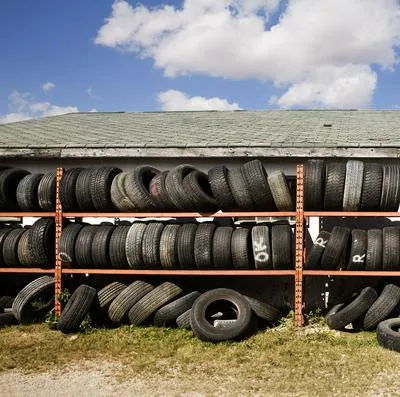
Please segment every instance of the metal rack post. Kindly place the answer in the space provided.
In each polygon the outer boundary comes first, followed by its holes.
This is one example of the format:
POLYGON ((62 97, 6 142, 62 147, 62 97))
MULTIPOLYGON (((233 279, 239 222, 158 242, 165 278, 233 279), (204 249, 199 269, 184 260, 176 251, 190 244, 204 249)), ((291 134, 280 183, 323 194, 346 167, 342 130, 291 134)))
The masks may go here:
POLYGON ((303 254, 304 244, 304 170, 303 165, 297 165, 297 181, 296 204, 296 227, 295 236, 296 234, 295 255, 296 260, 295 267, 295 326, 300 328, 303 324, 303 262, 304 258, 303 254))

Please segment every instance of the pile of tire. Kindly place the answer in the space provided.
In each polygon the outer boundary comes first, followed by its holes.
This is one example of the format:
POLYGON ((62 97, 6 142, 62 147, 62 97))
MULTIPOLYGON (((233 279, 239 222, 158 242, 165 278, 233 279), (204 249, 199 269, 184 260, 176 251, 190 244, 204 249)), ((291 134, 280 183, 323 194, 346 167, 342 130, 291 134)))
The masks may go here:
POLYGON ((334 226, 331 232, 323 231, 320 232, 311 249, 303 267, 307 270, 315 269, 328 270, 346 270, 391 271, 400 270, 400 228, 395 226, 384 227, 383 229, 371 229, 367 230, 357 229, 350 230, 349 228, 340 226, 334 226))
POLYGON ((351 211, 398 211, 400 202, 400 167, 396 165, 384 165, 356 160, 350 160, 346 162, 336 162, 313 159, 305 162, 304 175, 304 210, 351 211))
POLYGON ((194 211, 204 213, 213 213, 219 210, 228 211, 240 210, 251 211, 273 210, 288 211, 293 210, 294 206, 293 194, 295 192, 294 185, 288 183, 282 170, 267 173, 260 160, 253 160, 238 167, 229 169, 222 165, 215 166, 205 173, 188 164, 183 164, 167 171, 161 171, 149 165, 138 166, 131 172, 124 172, 120 169, 112 167, 92 168, 74 168, 66 170, 61 181, 60 192, 60 198, 64 211, 111 211, 134 212, 179 211, 194 211))
POLYGON ((59 245, 60 257, 66 265, 82 268, 165 269, 204 269, 235 269, 239 270, 250 269, 293 269, 293 233, 291 227, 287 224, 258 225, 250 227, 240 227, 220 226, 212 222, 180 224, 176 222, 137 221, 129 225, 90 225, 78 223, 70 223, 63 230, 59 245))
POLYGON ((64 333, 77 332, 82 321, 89 315, 94 323, 107 324, 117 326, 123 324, 130 324, 134 326, 149 325, 171 327, 178 327, 182 329, 192 329, 197 337, 205 341, 216 342, 241 339, 253 333, 259 325, 274 324, 280 317, 280 312, 268 304, 241 294, 235 290, 220 288, 201 293, 197 291, 186 293, 176 284, 169 282, 165 282, 157 286, 138 280, 128 285, 118 282, 109 284, 97 292, 93 287, 86 285, 80 285, 71 296, 63 310, 58 323, 58 329, 64 333))
POLYGON ((0 168, 0 211, 11 211, 15 210, 26 211, 55 211, 56 187, 56 172, 49 172, 44 174, 40 173, 31 173, 26 170, 17 168, 0 168))
POLYGON ((0 228, 0 267, 41 267, 43 268, 52 267, 54 263, 55 237, 55 223, 53 218, 40 218, 31 226, 27 226, 23 227, 20 225, 12 227, 6 227, 0 228))
POLYGON ((379 295, 373 287, 367 287, 347 301, 334 305, 330 310, 326 316, 327 323, 330 328, 336 330, 342 330, 351 324, 353 329, 358 331, 365 330, 376 330, 378 343, 383 347, 400 352, 400 318, 398 317, 400 313, 400 288, 392 284, 386 284, 379 295))

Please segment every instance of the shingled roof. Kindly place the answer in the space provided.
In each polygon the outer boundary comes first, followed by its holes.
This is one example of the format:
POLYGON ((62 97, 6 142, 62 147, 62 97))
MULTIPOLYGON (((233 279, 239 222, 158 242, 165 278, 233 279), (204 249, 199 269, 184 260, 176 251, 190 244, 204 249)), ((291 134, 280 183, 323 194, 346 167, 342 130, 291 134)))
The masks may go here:
POLYGON ((172 112, 138 113, 77 113, 0 125, 0 157, 72 158, 77 157, 232 157, 241 156, 296 157, 337 157, 400 157, 400 111, 314 111, 294 111, 172 112))

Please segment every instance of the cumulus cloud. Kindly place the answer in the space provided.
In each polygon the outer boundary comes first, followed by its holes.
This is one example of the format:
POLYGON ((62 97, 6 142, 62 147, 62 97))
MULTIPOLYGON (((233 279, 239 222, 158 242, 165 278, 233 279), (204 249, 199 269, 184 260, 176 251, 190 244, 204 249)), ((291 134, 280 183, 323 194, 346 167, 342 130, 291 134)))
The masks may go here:
POLYGON ((171 77, 190 74, 198 74, 229 79, 257 79, 261 81, 273 81, 276 85, 287 87, 287 91, 274 101, 280 106, 308 106, 347 107, 349 102, 354 107, 369 106, 377 82, 376 74, 370 66, 375 64, 387 69, 393 68, 397 61, 395 49, 400 45, 400 8, 397 0, 288 0, 283 4, 285 8, 275 25, 271 25, 271 17, 279 8, 281 2, 277 0, 185 0, 180 8, 166 5, 155 8, 148 8, 142 5, 132 6, 125 0, 114 1, 111 14, 100 28, 95 39, 96 44, 135 53, 142 57, 153 58, 155 67, 162 69, 165 75, 171 77), (343 88, 354 97, 350 100, 336 91, 343 88))
POLYGON ((25 120, 33 118, 38 118, 42 117, 60 115, 62 114, 79 112, 79 109, 75 106, 60 106, 54 105, 48 102, 36 102, 30 93, 22 93, 15 90, 8 97, 9 102, 8 106, 9 106, 10 113, 0 117, 0 124, 2 124, 25 120))
POLYGON ((55 84, 51 82, 46 82, 46 83, 42 85, 42 90, 45 92, 49 92, 51 90, 55 88, 55 84))
POLYGON ((195 111, 216 110, 220 111, 235 110, 241 110, 240 106, 236 103, 229 103, 226 99, 222 99, 217 97, 209 98, 198 96, 191 97, 180 91, 172 89, 158 94, 158 100, 163 111, 195 111))

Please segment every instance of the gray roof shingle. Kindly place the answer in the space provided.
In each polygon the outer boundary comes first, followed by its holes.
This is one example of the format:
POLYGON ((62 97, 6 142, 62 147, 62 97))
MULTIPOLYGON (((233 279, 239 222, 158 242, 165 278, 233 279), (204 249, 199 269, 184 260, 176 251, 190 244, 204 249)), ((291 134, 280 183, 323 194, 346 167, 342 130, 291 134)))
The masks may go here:
POLYGON ((253 156, 323 156, 398 157, 400 153, 400 111, 332 111, 316 110, 314 111, 291 111, 173 112, 145 113, 76 113, 0 125, 0 157, 22 157, 27 156, 50 157, 109 157, 132 156, 146 157, 253 156))

